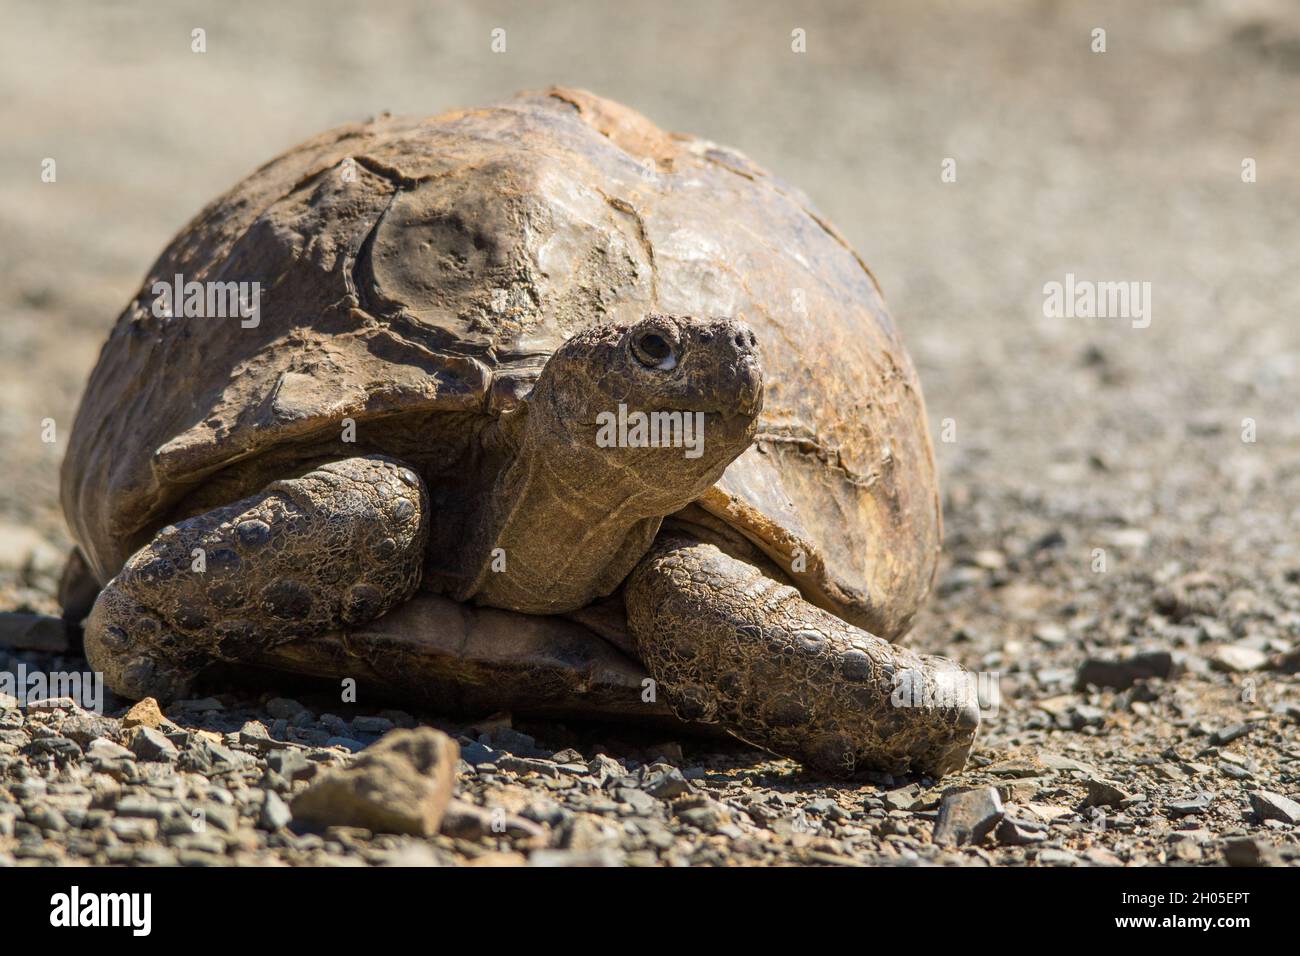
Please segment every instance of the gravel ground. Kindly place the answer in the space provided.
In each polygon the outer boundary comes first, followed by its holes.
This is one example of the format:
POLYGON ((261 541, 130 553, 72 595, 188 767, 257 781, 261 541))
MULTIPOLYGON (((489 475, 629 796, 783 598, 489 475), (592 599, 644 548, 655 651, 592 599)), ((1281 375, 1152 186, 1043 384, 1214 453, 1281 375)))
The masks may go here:
MULTIPOLYGON (((1300 422, 1295 413, 1300 334, 1294 211, 1299 205, 1300 18, 1288 3, 923 4, 828 4, 796 16, 777 4, 658 3, 642 23, 625 23, 593 3, 550 14, 537 5, 397 6, 387 19, 342 2, 305 19, 293 10, 229 4, 219 15, 172 3, 150 15, 98 7, 76 23, 35 2, 14 2, 1 43, 0 246, 0 610, 48 615, 67 538, 57 506, 56 470, 78 393, 109 324, 162 244, 205 201, 276 152, 323 127, 383 109, 427 113, 557 81, 630 102, 661 123, 731 143, 806 190, 873 265, 921 372, 940 461, 947 539, 935 595, 909 640, 996 678, 1000 692, 966 771, 944 778, 828 782, 738 745, 596 727, 357 710, 301 687, 249 690, 176 705, 147 733, 121 721, 130 702, 109 700, 104 716, 0 701, 0 863, 428 863, 1233 865, 1300 863, 1300 558, 1293 529, 1300 510, 1300 422), (293 796, 393 727, 438 726, 461 744, 456 798, 437 837, 398 837, 292 821, 293 796), (1152 282, 1152 321, 1044 318, 1042 287, 1065 277, 1152 282), (510 53, 492 56, 486 38, 497 24, 509 30, 510 53), (189 29, 207 24, 206 59, 188 53, 189 29), (38 180, 43 156, 59 158, 58 184, 38 180), (789 53, 792 28, 807 29, 808 53, 789 53), (1107 29, 1107 53, 1088 50, 1093 28, 1107 29), (38 440, 45 417, 61 428, 54 444, 38 440), (1245 157, 1257 161, 1258 182, 1241 181, 1245 157), (957 182, 939 180, 947 157, 956 160, 957 182)), ((83 670, 82 659, 0 649, 0 670, 83 670)), ((31 631, 13 616, 0 619, 0 635, 31 631)))

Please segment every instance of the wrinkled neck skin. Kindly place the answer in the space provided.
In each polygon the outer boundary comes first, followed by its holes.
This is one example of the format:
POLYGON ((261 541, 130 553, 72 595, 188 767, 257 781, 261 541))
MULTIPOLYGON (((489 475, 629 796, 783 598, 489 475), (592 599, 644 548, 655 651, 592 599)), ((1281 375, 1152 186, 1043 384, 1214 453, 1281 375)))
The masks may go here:
POLYGON ((611 450, 597 448, 590 436, 557 419, 541 382, 527 402, 499 419, 484 440, 509 454, 506 465, 498 472, 491 493, 485 496, 462 557, 468 574, 463 586, 450 596, 484 605, 538 614, 562 613, 580 608, 616 589, 651 546, 664 515, 698 496, 716 477, 682 490, 675 498, 666 499, 664 489, 650 484, 634 469, 618 468, 611 450))

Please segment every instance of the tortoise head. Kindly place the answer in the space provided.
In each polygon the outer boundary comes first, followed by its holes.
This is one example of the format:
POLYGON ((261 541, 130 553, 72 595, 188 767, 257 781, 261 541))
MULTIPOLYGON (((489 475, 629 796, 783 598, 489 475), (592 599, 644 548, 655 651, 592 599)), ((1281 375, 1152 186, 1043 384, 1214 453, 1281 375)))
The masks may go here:
POLYGON ((754 335, 742 321, 726 318, 702 319, 653 314, 635 322, 589 326, 568 340, 549 360, 530 399, 530 435, 543 436, 552 443, 552 466, 584 476, 581 485, 590 487, 590 476, 602 475, 601 483, 621 505, 630 499, 648 516, 669 514, 701 495, 752 442, 763 400, 763 377, 754 335))

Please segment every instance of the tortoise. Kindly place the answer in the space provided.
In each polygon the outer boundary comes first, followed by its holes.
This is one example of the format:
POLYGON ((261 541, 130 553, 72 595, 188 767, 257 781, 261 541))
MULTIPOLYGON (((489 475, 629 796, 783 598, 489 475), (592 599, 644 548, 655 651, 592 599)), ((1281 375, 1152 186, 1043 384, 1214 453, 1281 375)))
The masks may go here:
POLYGON ((944 773, 963 766, 980 719, 959 665, 898 646, 933 583, 941 530, 935 468, 919 382, 871 273, 837 230, 797 191, 731 148, 661 130, 633 110, 584 91, 556 88, 420 120, 383 116, 323 133, 271 161, 202 211, 167 247, 106 341, 79 408, 61 473, 61 499, 94 601, 84 628, 86 658, 118 695, 174 700, 211 664, 331 676, 445 711, 661 719, 708 725, 832 775, 868 770, 944 773), (222 315, 220 294, 239 288, 243 305, 222 315))

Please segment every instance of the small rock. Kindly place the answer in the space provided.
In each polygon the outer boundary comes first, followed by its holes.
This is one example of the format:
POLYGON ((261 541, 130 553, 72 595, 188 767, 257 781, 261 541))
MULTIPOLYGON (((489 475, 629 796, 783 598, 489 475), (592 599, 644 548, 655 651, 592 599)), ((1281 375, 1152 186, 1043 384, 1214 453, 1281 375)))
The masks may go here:
POLYGON ((531 773, 536 773, 545 777, 558 777, 560 773, 559 769, 552 761, 534 758, 519 757, 506 753, 500 755, 495 762, 499 770, 512 772, 522 776, 531 773))
POLYGON ((1252 729, 1250 724, 1240 723, 1215 731, 1210 737, 1210 743, 1214 746, 1221 746, 1248 735, 1252 729))
POLYGON ((1069 808, 1046 804, 1030 802, 1023 806, 1040 819, 1048 823, 1061 817, 1069 816, 1072 812, 1069 808))
POLYGON ((547 757, 547 753, 536 746, 535 738, 506 726, 492 726, 486 743, 499 750, 504 750, 516 756, 525 757, 547 757))
POLYGON ((650 814, 656 809, 657 805, 655 798, 640 789, 621 787, 615 790, 614 795, 620 802, 629 806, 634 813, 644 815, 650 814))
POLYGON ((1214 575, 1204 572, 1191 572, 1181 576, 1166 587, 1159 590, 1154 597, 1155 609, 1177 623, 1192 616, 1215 617, 1222 600, 1222 584, 1214 575))
POLYGON ((1210 658, 1211 666, 1218 670, 1230 673, 1247 673, 1261 669, 1268 663, 1268 656, 1265 652, 1238 644, 1230 644, 1217 647, 1210 658))
POLYGON ((610 779, 620 779, 627 776, 627 771, 619 761, 602 753, 597 755, 588 762, 588 770, 598 787, 603 787, 610 779))
POLYGON ((179 755, 175 746, 159 731, 152 727, 140 725, 136 727, 129 740, 130 749, 139 759, 151 761, 165 761, 170 762, 176 760, 179 755))
POLYGON ((578 851, 555 849, 539 849, 532 852, 528 860, 528 867, 618 867, 624 864, 617 851, 607 846, 591 850, 578 851))
POLYGON ((663 800, 671 800, 692 792, 693 788, 678 768, 662 764, 654 764, 641 770, 641 787, 644 792, 655 798, 663 800))
POLYGON ((1112 782, 1097 778, 1089 778, 1086 782, 1088 795, 1085 801, 1085 806, 1102 806, 1119 807, 1132 796, 1112 782))
POLYGON ((684 754, 680 743, 669 741, 650 746, 645 749, 647 753, 679 765, 684 761, 684 754))
POLYGON ((544 841, 545 831, 536 823, 519 816, 478 806, 462 800, 451 799, 443 816, 440 829, 444 835, 467 840, 477 840, 494 836, 504 836, 511 839, 544 841))
POLYGON ((1153 678, 1169 679, 1176 674, 1174 656, 1168 651, 1153 651, 1116 658, 1087 658, 1076 673, 1075 686, 1079 690, 1091 685, 1122 690, 1133 686, 1136 682, 1153 678))
POLYGON ((917 784, 911 784, 906 786, 889 791, 884 794, 882 800, 889 809, 905 811, 910 810, 918 801, 923 789, 917 784))
POLYGON ((56 654, 69 652, 66 624, 61 618, 44 615, 25 613, 0 612, 0 647, 37 651, 56 654))
POLYGON ((1051 716, 1056 726, 1062 729, 1077 731, 1089 726, 1101 727, 1105 722, 1105 712, 1096 707, 1075 700, 1068 695, 1038 701, 1037 706, 1051 716))
POLYGON ((352 720, 352 730, 363 734, 382 735, 392 730, 396 727, 394 722, 384 717, 363 715, 356 717, 352 720))
POLYGON ((491 764, 495 766, 494 762, 500 755, 493 749, 477 741, 472 741, 461 746, 461 759, 473 767, 477 767, 484 764, 491 764))
POLYGON ((1280 861, 1274 848, 1253 838, 1242 837, 1228 840, 1223 844, 1222 849, 1225 861, 1230 867, 1253 867, 1279 865, 1280 861))
POLYGON ((1048 838, 1047 827, 1042 824, 1005 815, 995 829, 995 839, 1002 845, 1015 846, 1028 845, 1044 841, 1048 838))
POLYGON ((941 845, 954 845, 977 844, 990 834, 1004 816, 1002 801, 993 787, 986 788, 949 794, 943 798, 933 836, 934 843, 941 845))
POLYGON ((116 760, 132 757, 132 751, 106 738, 96 738, 89 743, 87 751, 88 756, 105 760, 116 760))
POLYGON ((1212 797, 1208 794, 1201 793, 1194 797, 1167 803, 1165 809, 1168 816, 1176 818, 1193 815, 1198 815, 1204 812, 1211 805, 1212 797))
POLYGON ((730 816, 725 806, 703 794, 696 794, 679 799, 672 806, 672 812, 679 820, 704 832, 709 833, 715 832, 720 827, 730 823, 730 816))
POLYGON ((1050 623, 1044 623, 1036 627, 1033 632, 1034 638, 1047 646, 1054 647, 1063 645, 1068 637, 1067 631, 1061 626, 1050 623))
POLYGON ((1300 673, 1300 648, 1284 653, 1280 653, 1271 658, 1269 662, 1269 669, 1285 674, 1295 674, 1300 673))
POLYGON ((310 717, 310 711, 299 702, 288 698, 273 698, 267 701, 265 708, 268 714, 274 718, 292 721, 298 718, 310 717))
POLYGON ((69 738, 56 735, 34 739, 27 749, 30 754, 47 754, 64 762, 74 760, 80 757, 82 751, 78 744, 69 738))
POLYGON ((75 713, 81 709, 81 705, 74 698, 66 696, 27 699, 26 706, 29 711, 62 711, 75 713))
POLYGON ((364 827, 373 831, 430 836, 436 834, 451 797, 460 750, 454 740, 433 728, 423 727, 412 730, 395 730, 361 753, 348 768, 325 772, 292 801, 293 819, 321 827, 340 825, 364 827))
POLYGON ((1096 865, 1103 866, 1123 866, 1123 861, 1109 851, 1102 847, 1092 847, 1086 851, 1084 855, 1086 859, 1096 865))
POLYGON ((88 713, 74 715, 64 721, 60 729, 63 735, 68 737, 84 747, 88 747, 95 740, 107 737, 116 732, 116 725, 109 719, 88 713))
POLYGON ((125 729, 137 727, 158 728, 164 719, 156 698, 146 697, 132 706, 123 719, 122 724, 125 729))
POLYGON ((237 752, 200 732, 190 737, 181 756, 180 765, 182 769, 207 775, 221 774, 247 766, 255 761, 251 755, 237 752))
POLYGON ((1038 853, 1037 859, 1040 863, 1047 866, 1075 866, 1079 864, 1079 858, 1072 853, 1064 850, 1050 849, 1045 849, 1038 853))
POLYGON ((1274 820, 1293 825, 1300 823, 1300 804, 1280 794, 1264 790, 1249 792, 1252 809, 1261 821, 1274 820))
POLYGON ((286 749, 273 752, 266 757, 267 766, 286 780, 291 781, 309 778, 314 772, 315 766, 302 750, 292 749, 286 749))
POLYGON ((366 745, 364 742, 349 737, 337 736, 331 736, 324 742, 324 746, 330 748, 340 748, 346 750, 351 753, 358 753, 365 749, 366 745))
POLYGON ((259 817, 259 825, 261 829, 275 832, 288 825, 292 820, 293 816, 289 807, 279 795, 273 791, 266 791, 259 817))

